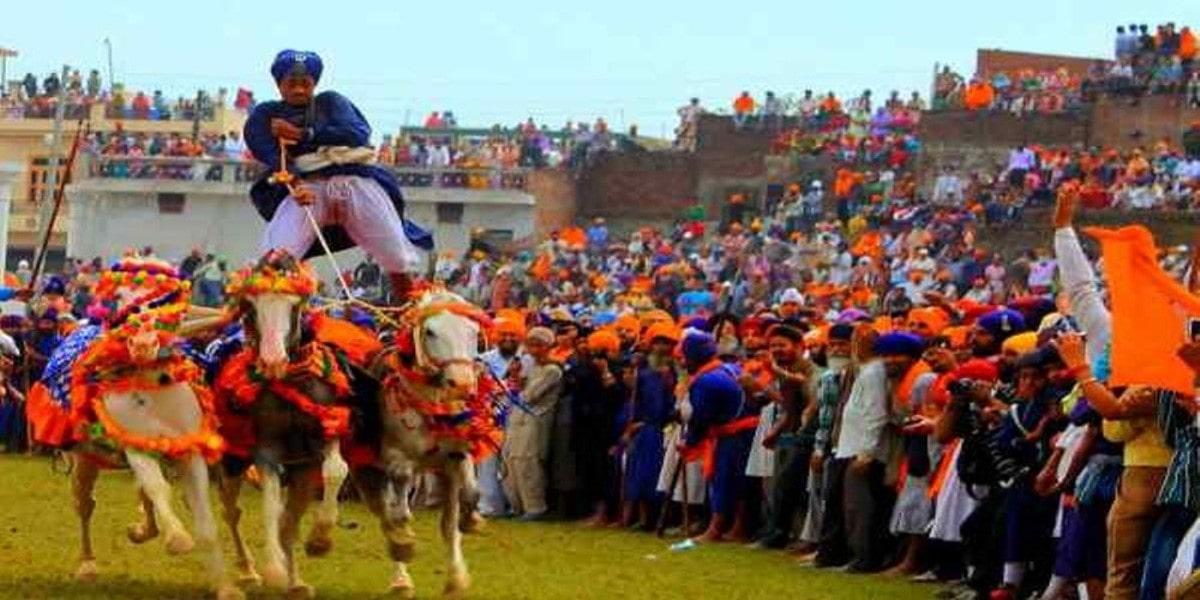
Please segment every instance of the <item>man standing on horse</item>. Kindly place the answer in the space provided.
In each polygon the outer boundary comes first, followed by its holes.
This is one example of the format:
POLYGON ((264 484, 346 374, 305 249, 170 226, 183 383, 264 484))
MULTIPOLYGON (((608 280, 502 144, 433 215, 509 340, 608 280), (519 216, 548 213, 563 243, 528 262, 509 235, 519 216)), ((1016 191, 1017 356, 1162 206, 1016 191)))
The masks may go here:
POLYGON ((261 245, 262 254, 280 247, 298 258, 309 258, 322 250, 316 244, 317 234, 304 211, 310 210, 334 252, 357 245, 374 257, 390 277, 394 299, 402 304, 411 289, 410 273, 418 272, 434 242, 430 233, 404 219, 400 185, 393 173, 375 163, 375 153, 369 145, 370 126, 353 102, 332 90, 314 94, 324 67, 317 53, 285 50, 277 55, 270 69, 283 100, 259 103, 246 122, 243 138, 254 157, 267 166, 269 173, 286 169, 300 177, 293 190, 264 174, 251 189, 252 201, 268 224, 261 245))

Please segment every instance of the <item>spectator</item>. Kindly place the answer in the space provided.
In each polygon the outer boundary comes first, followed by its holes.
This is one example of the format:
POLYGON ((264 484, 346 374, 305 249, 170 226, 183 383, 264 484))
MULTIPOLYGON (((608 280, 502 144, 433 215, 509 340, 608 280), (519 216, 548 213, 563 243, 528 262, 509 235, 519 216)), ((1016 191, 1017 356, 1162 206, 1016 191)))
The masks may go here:
POLYGON ((774 132, 782 130, 784 111, 782 103, 775 95, 773 91, 767 91, 764 102, 760 108, 758 116, 759 120, 758 126, 759 130, 765 129, 768 121, 772 123, 774 132))
POLYGON ((733 101, 734 119, 734 123, 737 130, 742 130, 753 116, 755 110, 756 104, 748 91, 744 91, 733 101))
POLYGON ((100 96, 102 83, 101 82, 101 78, 98 70, 92 69, 89 73, 86 85, 86 91, 88 96, 92 98, 96 98, 100 96))
POLYGON ((694 152, 696 145, 696 135, 699 119, 705 112, 701 106, 698 98, 692 98, 687 105, 677 110, 681 122, 676 129, 675 147, 688 152, 694 152))

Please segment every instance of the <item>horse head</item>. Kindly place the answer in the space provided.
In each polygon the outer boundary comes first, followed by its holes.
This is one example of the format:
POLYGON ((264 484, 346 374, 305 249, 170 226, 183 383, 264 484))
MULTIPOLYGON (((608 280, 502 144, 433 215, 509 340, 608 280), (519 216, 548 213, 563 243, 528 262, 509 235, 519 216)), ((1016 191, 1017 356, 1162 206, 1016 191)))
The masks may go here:
POLYGON ((181 278, 177 270, 168 263, 159 259, 128 256, 117 262, 101 274, 95 290, 95 296, 98 304, 112 310, 98 310, 96 315, 102 315, 109 325, 119 326, 132 315, 169 306, 187 306, 190 301, 190 282, 181 278))
POLYGON ((479 369, 476 361, 482 329, 490 325, 490 321, 483 311, 457 295, 445 290, 431 290, 424 293, 410 310, 407 316, 412 327, 413 345, 417 367, 440 376, 440 380, 457 392, 474 394, 478 386, 479 369))
POLYGON ((301 320, 308 301, 317 291, 317 278, 313 272, 285 251, 272 249, 254 267, 242 271, 235 275, 229 287, 229 299, 236 303, 244 321, 247 343, 258 350, 258 372, 270 379, 281 379, 286 373, 293 352, 300 343, 302 334, 301 320))

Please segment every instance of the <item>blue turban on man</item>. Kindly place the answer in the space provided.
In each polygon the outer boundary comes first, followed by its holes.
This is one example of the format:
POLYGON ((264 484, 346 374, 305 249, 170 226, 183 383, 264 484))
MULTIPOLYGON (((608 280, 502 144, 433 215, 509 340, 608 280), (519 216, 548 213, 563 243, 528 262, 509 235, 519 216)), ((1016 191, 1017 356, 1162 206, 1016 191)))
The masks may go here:
POLYGON ((922 338, 914 334, 906 332, 893 332, 881 336, 875 341, 874 350, 877 355, 883 356, 902 355, 900 356, 920 357, 925 348, 925 344, 922 338))
POLYGON ((60 295, 66 295, 66 281, 62 278, 57 276, 53 276, 48 279, 43 288, 43 294, 60 295))
POLYGON ((718 353, 716 342, 714 337, 709 333, 692 329, 687 332, 682 342, 682 353, 687 360, 693 363, 704 363, 715 357, 718 353))
POLYGON ((277 83, 285 78, 295 76, 301 77, 310 75, 315 83, 319 82, 323 69, 323 64, 321 58, 315 52, 290 50, 279 51, 272 64, 270 70, 274 79, 277 83))
POLYGON ((979 318, 976 323, 976 328, 986 331, 1001 342, 1014 335, 1024 332, 1026 328, 1025 320, 1022 314, 1011 309, 1000 309, 987 314, 979 318))

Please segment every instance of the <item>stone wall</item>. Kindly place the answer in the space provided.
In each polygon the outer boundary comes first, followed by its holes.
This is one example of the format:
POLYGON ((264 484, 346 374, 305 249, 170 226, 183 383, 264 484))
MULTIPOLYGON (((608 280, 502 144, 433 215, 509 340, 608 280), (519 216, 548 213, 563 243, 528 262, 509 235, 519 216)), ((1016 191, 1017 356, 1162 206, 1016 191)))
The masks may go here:
POLYGON ((526 181, 526 191, 536 199, 534 211, 534 231, 536 236, 547 236, 551 230, 566 228, 573 223, 577 216, 578 205, 575 182, 570 173, 564 170, 536 170, 530 172, 526 181))
MULTIPOLYGON (((1055 71, 1060 68, 1065 68, 1074 75, 1084 77, 1093 63, 1100 59, 1059 55, 1007 51, 998 49, 977 49, 976 73, 989 77, 1000 70, 1012 76, 1019 70, 1030 69, 1037 71, 1055 71)), ((968 77, 974 74, 962 74, 968 77)))
POLYGON ((1200 120, 1200 109, 1189 108, 1179 96, 1151 96, 1139 100, 1135 103, 1128 100, 1103 99, 1092 105, 1090 144, 1105 147, 1127 148, 1139 145, 1149 145, 1163 139, 1168 139, 1172 145, 1179 145, 1182 132, 1193 122, 1200 120))
POLYGON ((577 183, 578 217, 602 216, 610 219, 623 218, 655 220, 672 219, 696 202, 698 162, 694 154, 672 151, 605 154, 581 173, 577 183))

